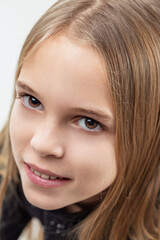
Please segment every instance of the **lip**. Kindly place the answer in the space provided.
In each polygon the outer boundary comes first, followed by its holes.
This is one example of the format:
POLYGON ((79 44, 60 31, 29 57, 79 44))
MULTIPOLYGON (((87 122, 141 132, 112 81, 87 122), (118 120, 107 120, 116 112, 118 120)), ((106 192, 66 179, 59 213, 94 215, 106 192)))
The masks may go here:
POLYGON ((29 163, 24 162, 26 163, 25 164, 29 166, 31 168, 32 168, 37 171, 41 173, 49 175, 53 177, 63 178, 67 178, 68 177, 61 176, 54 173, 48 170, 42 169, 33 164, 29 163))
POLYGON ((72 179, 61 177, 63 176, 57 175, 49 171, 45 170, 43 170, 32 164, 25 163, 24 166, 25 164, 25 170, 28 177, 30 181, 42 187, 49 188, 55 188, 60 187, 70 182, 71 180, 72 179), (54 177, 59 177, 63 179, 44 179, 34 174, 35 173, 31 171, 31 167, 35 170, 36 170, 42 173, 50 175, 54 177))

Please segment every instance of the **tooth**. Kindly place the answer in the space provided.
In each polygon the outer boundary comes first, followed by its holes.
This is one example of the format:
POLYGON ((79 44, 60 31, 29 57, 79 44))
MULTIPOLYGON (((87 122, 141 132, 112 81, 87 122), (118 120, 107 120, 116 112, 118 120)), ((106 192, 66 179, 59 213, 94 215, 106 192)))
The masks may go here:
POLYGON ((39 172, 35 170, 34 171, 35 175, 40 176, 41 176, 40 172, 39 172))
POLYGON ((41 174, 41 178, 45 179, 49 179, 49 176, 45 174, 41 174))
POLYGON ((50 179, 54 180, 58 178, 56 177, 50 176, 50 179))
POLYGON ((54 180, 57 179, 61 179, 63 178, 53 177, 55 176, 50 176, 46 174, 43 174, 35 170, 31 167, 32 168, 30 168, 33 173, 37 176, 41 177, 41 178, 49 180, 48 179, 54 180))

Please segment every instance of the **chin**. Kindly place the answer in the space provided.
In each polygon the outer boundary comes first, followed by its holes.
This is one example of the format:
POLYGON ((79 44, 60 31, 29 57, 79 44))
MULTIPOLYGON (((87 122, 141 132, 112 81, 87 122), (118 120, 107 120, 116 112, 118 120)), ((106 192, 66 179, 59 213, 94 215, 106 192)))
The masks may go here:
POLYGON ((25 197, 30 204, 38 208, 45 210, 54 210, 59 209, 64 207, 64 204, 60 201, 57 200, 59 199, 53 199, 53 200, 49 198, 44 194, 40 196, 39 195, 36 191, 33 190, 33 191, 30 189, 23 187, 23 190, 25 197))
POLYGON ((37 198, 32 197, 28 196, 26 196, 26 200, 27 199, 29 203, 38 208, 45 210, 56 210, 64 207, 64 206, 58 203, 54 202, 54 199, 53 202, 50 203, 44 199, 40 198, 39 199, 37 198))

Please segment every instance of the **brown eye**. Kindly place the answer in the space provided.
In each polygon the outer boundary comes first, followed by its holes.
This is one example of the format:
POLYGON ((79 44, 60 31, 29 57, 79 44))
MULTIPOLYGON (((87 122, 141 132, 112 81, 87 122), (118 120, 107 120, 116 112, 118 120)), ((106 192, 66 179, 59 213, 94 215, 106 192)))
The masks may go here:
POLYGON ((30 96, 28 100, 28 102, 30 106, 35 108, 39 107, 41 103, 39 102, 40 101, 35 98, 31 96, 30 96))
POLYGON ((92 119, 86 118, 85 123, 86 127, 90 129, 95 129, 99 124, 99 123, 92 119))
POLYGON ((30 95, 25 95, 23 96, 22 97, 23 103, 27 108, 34 109, 42 110, 43 108, 43 106, 40 101, 36 98, 30 95))
POLYGON ((81 128, 87 131, 92 132, 101 132, 99 131, 103 130, 103 128, 101 124, 95 120, 91 118, 84 117, 80 117, 82 118, 78 120, 77 123, 81 128))

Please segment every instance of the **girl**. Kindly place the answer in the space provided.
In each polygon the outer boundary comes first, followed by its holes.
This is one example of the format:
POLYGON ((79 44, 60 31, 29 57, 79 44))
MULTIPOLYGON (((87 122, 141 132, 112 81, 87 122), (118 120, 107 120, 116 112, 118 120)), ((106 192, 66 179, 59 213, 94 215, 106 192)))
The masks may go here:
POLYGON ((159 118, 160 106, 160 4, 159 0, 66 0, 60 0, 49 9, 33 28, 26 40, 19 58, 15 81, 15 92, 14 99, 9 120, 2 131, 0 140, 1 150, 1 234, 1 240, 17 239, 21 232, 32 218, 36 217, 42 224, 44 240, 56 239, 99 240, 151 240, 160 239, 159 191, 160 187, 160 156, 159 139, 160 122, 159 118))

